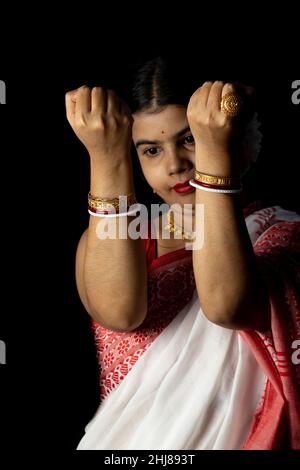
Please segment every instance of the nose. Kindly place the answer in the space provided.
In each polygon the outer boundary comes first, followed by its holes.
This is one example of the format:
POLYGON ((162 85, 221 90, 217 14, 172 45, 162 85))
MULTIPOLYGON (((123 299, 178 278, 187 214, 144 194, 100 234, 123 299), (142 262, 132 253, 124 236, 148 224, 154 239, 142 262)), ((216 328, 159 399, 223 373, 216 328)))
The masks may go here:
POLYGON ((182 150, 182 149, 177 148, 173 148, 168 150, 167 154, 167 158, 165 159, 167 168, 167 171, 170 176, 182 173, 193 168, 193 163, 187 155, 182 150))

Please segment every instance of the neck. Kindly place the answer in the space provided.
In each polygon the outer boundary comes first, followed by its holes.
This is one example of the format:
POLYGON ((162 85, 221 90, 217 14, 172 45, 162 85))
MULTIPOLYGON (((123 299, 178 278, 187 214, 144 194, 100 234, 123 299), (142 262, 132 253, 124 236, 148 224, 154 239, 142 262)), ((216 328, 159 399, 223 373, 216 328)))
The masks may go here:
POLYGON ((167 224, 165 224, 163 228, 168 233, 168 237, 172 239, 181 240, 186 240, 184 241, 192 240, 194 237, 193 230, 194 232, 194 226, 195 218, 192 213, 188 215, 184 213, 184 216, 177 214, 177 218, 172 211, 169 211, 167 215, 167 224))

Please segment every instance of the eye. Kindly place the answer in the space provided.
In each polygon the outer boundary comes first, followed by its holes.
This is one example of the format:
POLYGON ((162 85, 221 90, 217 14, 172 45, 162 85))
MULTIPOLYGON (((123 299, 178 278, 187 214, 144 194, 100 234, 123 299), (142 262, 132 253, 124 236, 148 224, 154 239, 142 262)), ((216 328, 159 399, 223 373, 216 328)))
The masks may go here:
POLYGON ((186 135, 183 139, 183 144, 186 145, 194 145, 195 141, 194 143, 194 139, 192 135, 193 134, 190 134, 186 135))
POLYGON ((159 155, 160 151, 160 149, 156 147, 149 147, 151 148, 146 148, 143 150, 143 154, 148 156, 151 157, 155 157, 159 155))

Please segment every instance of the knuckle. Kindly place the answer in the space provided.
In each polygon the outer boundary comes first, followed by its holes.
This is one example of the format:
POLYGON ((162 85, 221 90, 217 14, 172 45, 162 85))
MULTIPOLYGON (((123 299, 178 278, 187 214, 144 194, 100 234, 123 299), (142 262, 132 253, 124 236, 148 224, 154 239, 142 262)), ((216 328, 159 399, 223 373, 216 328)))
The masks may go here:
POLYGON ((120 100, 116 94, 111 90, 107 90, 107 97, 114 106, 115 104, 120 102, 120 100))
POLYGON ((196 96, 201 92, 201 88, 203 87, 198 87, 195 91, 192 96, 196 96))
POLYGON ((209 113, 205 116, 205 124, 206 126, 212 128, 210 127, 214 127, 215 123, 215 119, 212 113, 211 112, 209 113))
POLYGON ((105 129, 105 123, 103 117, 100 115, 96 117, 98 118, 92 120, 91 124, 91 128, 94 130, 100 131, 104 131, 105 129))
POLYGON ((222 126, 224 126, 228 124, 230 121, 231 123, 231 118, 224 113, 222 111, 219 116, 219 121, 222 126))
POLYGON ((188 107, 187 112, 187 118, 189 119, 193 119, 195 114, 193 109, 190 107, 188 107))
POLYGON ((84 116, 84 115, 81 114, 76 117, 76 126, 79 130, 80 129, 86 128, 87 124, 86 120, 84 116))
POLYGON ((212 128, 220 127, 220 117, 215 113, 212 111, 208 113, 206 117, 206 124, 209 128, 213 129, 212 128))
POLYGON ((85 85, 81 86, 83 87, 78 88, 77 93, 77 94, 81 94, 88 93, 90 90, 90 88, 85 85))
POLYGON ((123 115, 121 119, 121 123, 123 127, 127 127, 131 126, 133 122, 133 118, 129 115, 123 115))
POLYGON ((225 83, 224 86, 224 91, 227 92, 233 92, 235 89, 233 84, 231 83, 225 83))
POLYGON ((93 86, 92 91, 93 93, 97 93, 100 94, 104 92, 104 89, 102 87, 98 86, 94 87, 93 86))
POLYGON ((103 132, 105 129, 105 122, 103 117, 102 114, 96 114, 98 115, 93 115, 89 120, 89 129, 93 131, 98 131, 103 132))
POLYGON ((110 115, 108 119, 108 123, 111 129, 113 130, 117 129, 118 125, 118 120, 116 116, 114 115, 110 115))
POLYGON ((200 87, 196 89, 190 98, 189 103, 195 103, 198 99, 202 92, 202 87, 200 87))

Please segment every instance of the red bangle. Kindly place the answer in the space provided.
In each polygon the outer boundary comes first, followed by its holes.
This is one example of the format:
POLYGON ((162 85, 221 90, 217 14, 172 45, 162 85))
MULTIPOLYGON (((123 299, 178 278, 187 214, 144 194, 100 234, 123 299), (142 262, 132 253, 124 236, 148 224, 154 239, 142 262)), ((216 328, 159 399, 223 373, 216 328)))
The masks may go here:
POLYGON ((235 190, 236 189, 240 189, 240 185, 239 187, 228 185, 216 185, 202 182, 196 179, 193 179, 193 181, 201 186, 214 189, 231 189, 235 190))
POLYGON ((99 210, 89 205, 88 206, 88 210, 92 212, 97 214, 101 214, 105 215, 110 214, 118 213, 118 211, 115 211, 99 210))

